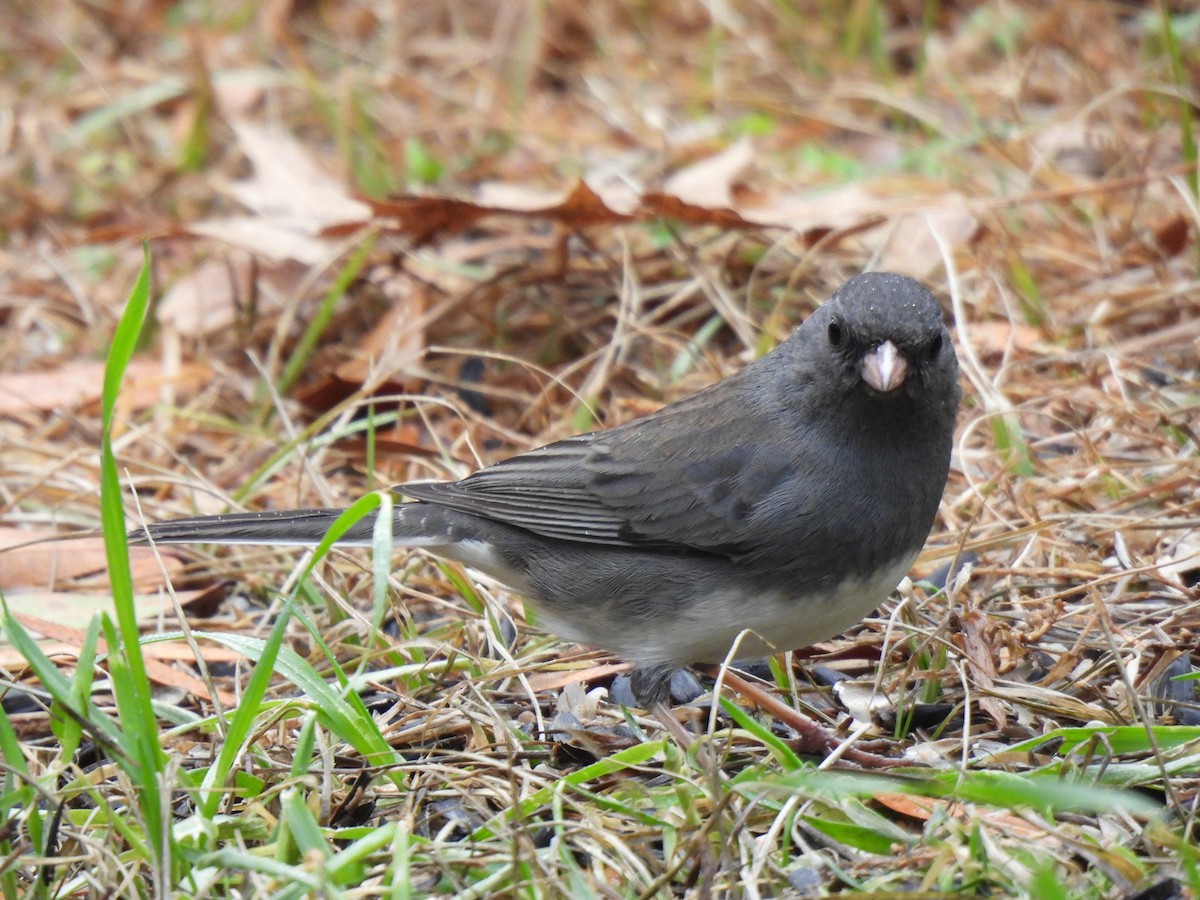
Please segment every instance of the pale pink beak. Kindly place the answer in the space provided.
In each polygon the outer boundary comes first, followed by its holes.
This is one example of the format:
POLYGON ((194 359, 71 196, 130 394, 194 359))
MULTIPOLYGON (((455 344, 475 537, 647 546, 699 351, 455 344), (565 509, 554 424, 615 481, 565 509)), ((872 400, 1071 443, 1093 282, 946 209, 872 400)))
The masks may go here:
POLYGON ((863 380, 876 391, 883 393, 889 392, 900 386, 906 378, 908 364, 906 359, 891 341, 885 341, 864 357, 861 370, 863 380))

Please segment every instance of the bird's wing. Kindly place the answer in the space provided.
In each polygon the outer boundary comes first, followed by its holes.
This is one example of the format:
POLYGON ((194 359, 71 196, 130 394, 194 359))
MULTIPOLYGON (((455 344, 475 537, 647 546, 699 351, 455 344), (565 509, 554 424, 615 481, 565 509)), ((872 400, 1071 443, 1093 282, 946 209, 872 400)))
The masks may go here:
POLYGON ((702 391, 649 417, 607 431, 577 436, 510 458, 454 483, 410 483, 396 488, 403 495, 510 524, 552 538, 585 543, 698 551, 734 555, 745 549, 749 521, 762 502, 794 478, 800 463, 795 442, 778 439, 795 431, 768 408, 726 381, 721 392, 702 391))

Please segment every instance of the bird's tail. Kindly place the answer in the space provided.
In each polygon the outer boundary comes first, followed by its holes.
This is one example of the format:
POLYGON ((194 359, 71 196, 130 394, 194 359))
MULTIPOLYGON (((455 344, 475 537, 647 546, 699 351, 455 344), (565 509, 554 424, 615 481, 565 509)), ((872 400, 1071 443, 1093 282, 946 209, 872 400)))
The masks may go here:
MULTIPOLYGON (((245 544, 279 546, 314 546, 323 539, 330 526, 344 510, 340 509, 301 509, 297 510, 274 510, 182 518, 151 524, 130 533, 130 541, 177 544, 185 543, 245 544)), ((375 514, 369 513, 353 525, 338 541, 338 545, 365 546, 371 545, 375 514)))

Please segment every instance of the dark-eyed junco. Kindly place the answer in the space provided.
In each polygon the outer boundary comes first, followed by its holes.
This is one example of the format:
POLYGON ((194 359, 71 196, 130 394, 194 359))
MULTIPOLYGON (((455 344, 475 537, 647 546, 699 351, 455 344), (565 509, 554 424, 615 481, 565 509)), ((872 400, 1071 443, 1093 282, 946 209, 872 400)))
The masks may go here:
MULTIPOLYGON (((662 704, 672 672, 688 664, 721 662, 740 635, 739 655, 751 656, 802 647, 840 633, 872 611, 908 572, 930 529, 946 482, 959 394, 957 359, 935 298, 917 280, 875 272, 848 280, 778 348, 730 377, 639 420, 604 431, 572 437, 507 459, 453 483, 403 483, 394 491, 412 501, 395 506, 394 541, 464 563, 500 580, 532 601, 548 629, 571 640, 607 649, 635 664, 632 681, 635 697, 648 708, 662 704)), ((311 509, 209 516, 157 523, 136 535, 159 542, 314 544, 341 510, 311 509)), ((372 522, 363 520, 343 542, 370 544, 372 522)))

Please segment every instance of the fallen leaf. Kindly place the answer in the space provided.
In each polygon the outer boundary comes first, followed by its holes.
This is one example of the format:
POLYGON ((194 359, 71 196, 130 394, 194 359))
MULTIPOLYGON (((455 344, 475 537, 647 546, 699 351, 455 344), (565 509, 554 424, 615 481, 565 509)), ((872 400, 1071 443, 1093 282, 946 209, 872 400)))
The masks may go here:
POLYGON ((918 212, 907 213, 892 221, 888 238, 876 258, 876 270, 904 274, 925 281, 934 272, 943 267, 942 252, 936 237, 940 238, 951 252, 958 247, 968 244, 978 231, 979 223, 960 196, 952 195, 945 199, 946 205, 918 212))
POLYGON ((532 690, 538 692, 549 690, 559 690, 568 685, 608 678, 628 671, 632 668, 632 664, 605 664, 579 669, 565 669, 539 672, 528 676, 528 681, 532 690))
MULTIPOLYGON (((192 224, 189 229, 193 234, 210 237, 254 254, 278 261, 292 260, 308 266, 320 265, 328 261, 334 254, 331 244, 288 223, 252 216, 236 216, 208 220, 192 224)), ((351 230, 356 231, 362 226, 355 222, 351 230)))
MULTIPOLYGON (((31 373, 15 373, 0 375, 0 416, 63 409, 76 409, 86 404, 99 401, 103 384, 104 363, 100 361, 66 362, 56 369, 31 373)), ((122 402, 131 410, 143 409, 157 402, 161 388, 168 383, 183 394, 195 392, 212 377, 210 367, 198 364, 183 365, 175 376, 166 376, 159 361, 147 359, 135 359, 128 365, 122 389, 122 402)))
POLYGON ((190 233, 207 236, 277 261, 292 260, 311 266, 326 263, 337 249, 319 236, 322 230, 336 223, 351 224, 355 231, 372 215, 371 206, 352 197, 341 183, 324 172, 301 143, 285 131, 261 127, 244 120, 233 119, 231 123, 241 149, 253 166, 253 177, 229 185, 228 192, 255 214, 206 220, 189 226, 190 233))
POLYGON ((804 233, 816 228, 834 230, 851 226, 867 218, 879 216, 883 201, 860 182, 854 182, 834 189, 814 191, 807 193, 777 194, 757 205, 740 208, 741 214, 759 224, 783 226, 804 233))
POLYGON ((689 206, 710 207, 732 207, 734 202, 732 186, 736 179, 744 173, 754 161, 755 155, 750 139, 742 138, 722 151, 676 172, 664 182, 662 193, 676 198, 689 206))
POLYGON ((1155 241, 1162 253, 1167 257, 1173 257, 1181 253, 1187 244, 1190 233, 1190 227, 1187 219, 1180 213, 1176 213, 1164 222, 1155 227, 1153 232, 1155 241))
POLYGON ((160 324, 172 328, 187 337, 197 337, 216 333, 235 323, 239 306, 249 305, 253 289, 254 267, 248 254, 237 254, 203 262, 169 288, 157 306, 156 317, 160 324))
MULTIPOLYGON (((152 682, 160 685, 176 687, 189 692, 206 701, 214 702, 206 683, 196 676, 171 666, 143 652, 146 673, 152 682)), ((84 631, 66 626, 57 621, 52 621, 39 616, 17 614, 16 618, 25 628, 56 641, 70 649, 58 655, 77 655, 85 639, 84 631)), ((237 704, 236 695, 229 691, 217 690, 222 708, 230 708, 237 704)), ((96 647, 98 653, 107 653, 107 645, 103 639, 98 639, 96 647)), ((15 667, 19 670, 23 666, 19 664, 15 667)))
MULTIPOLYGON (((353 357, 338 365, 334 370, 294 393, 295 398, 309 409, 322 412, 333 408, 352 396, 365 392, 370 395, 412 393, 419 390, 420 381, 407 373, 421 358, 427 345, 422 317, 426 309, 426 292, 422 286, 413 283, 408 291, 398 298, 361 343, 353 357)), ((419 436, 419 431, 405 431, 405 441, 419 436)), ((338 444, 344 448, 364 442, 351 440, 338 444)))
POLYGON ((420 285, 410 284, 408 290, 394 300, 391 306, 362 341, 355 358, 339 366, 336 373, 339 378, 360 385, 373 381, 385 380, 403 371, 421 358, 427 345, 425 332, 422 324, 427 305, 426 293, 420 285))
POLYGON ((981 690, 977 701, 979 705, 992 719, 998 729, 1003 729, 1008 721, 1005 705, 989 693, 994 692, 997 672, 993 655, 986 633, 987 619, 977 612, 965 611, 959 615, 959 628, 956 637, 971 668, 973 679, 981 690))
POLYGON ((255 172, 252 177, 229 185, 230 193, 244 205, 263 217, 289 223, 311 234, 327 223, 367 220, 371 211, 368 205, 351 197, 343 185, 324 171, 311 156, 308 149, 288 133, 280 129, 264 127, 243 119, 234 119, 230 122, 240 148, 250 161, 255 172))
MULTIPOLYGON (((17 595, 8 593, 23 588, 52 591, 80 578, 106 573, 108 565, 104 542, 100 537, 85 537, 63 540, 60 532, 0 528, 0 587, 11 602, 17 595)), ((129 555, 135 588, 153 588, 162 583, 164 568, 168 577, 174 577, 182 572, 184 563, 175 548, 160 548, 162 568, 151 547, 129 546, 129 555)), ((82 596, 64 592, 63 597, 82 596)))
MULTIPOLYGON (((373 446, 377 469, 394 464, 405 465, 404 460, 409 457, 429 458, 441 458, 441 451, 420 443, 423 431, 411 422, 397 422, 392 427, 376 433, 373 440, 373 446)), ((368 451, 368 440, 360 437, 350 437, 337 443, 338 451, 365 461, 368 451)))
POLYGON ((980 356, 985 358, 998 356, 1012 349, 1023 350, 1033 350, 1040 344, 1042 336, 1041 331, 1035 326, 1003 319, 990 319, 971 324, 969 333, 972 345, 980 356))
POLYGON ((712 208, 693 205, 668 194, 653 194, 649 193, 643 196, 639 211, 646 217, 671 219, 693 225, 709 225, 730 229, 758 227, 756 223, 746 219, 735 210, 723 207, 712 208))
POLYGON ((1045 837, 1047 832, 1030 824, 1025 820, 1003 811, 973 806, 968 810, 961 802, 940 798, 916 796, 905 794, 879 793, 873 796, 872 800, 893 812, 922 822, 930 820, 936 814, 958 821, 983 821, 994 827, 1002 828, 1012 834, 1033 839, 1045 837))
MULTIPOLYGON (((79 592, 19 589, 5 591, 5 601, 11 611, 25 615, 42 617, 65 626, 83 628, 97 613, 104 612, 112 615, 114 611, 112 593, 79 592)), ((137 618, 141 621, 153 620, 161 616, 175 616, 171 599, 163 592, 133 594, 133 601, 137 618)), ((182 604, 208 594, 207 590, 176 591, 176 596, 182 604)))
MULTIPOLYGON (((143 656, 161 661, 165 663, 195 661, 195 656, 190 646, 183 642, 164 642, 142 644, 143 656)), ((48 658, 67 656, 77 659, 80 645, 78 641, 68 642, 41 639, 38 643, 39 650, 48 658)), ((201 655, 206 663, 232 663, 243 657, 231 650, 206 644, 199 644, 201 655)), ((24 656, 13 647, 0 645, 0 668, 10 671, 22 669, 28 663, 24 656)))
POLYGON ((876 687, 873 680, 861 681, 846 679, 835 683, 831 690, 854 720, 866 724, 874 724, 877 720, 874 713, 890 709, 894 706, 892 699, 876 687))

